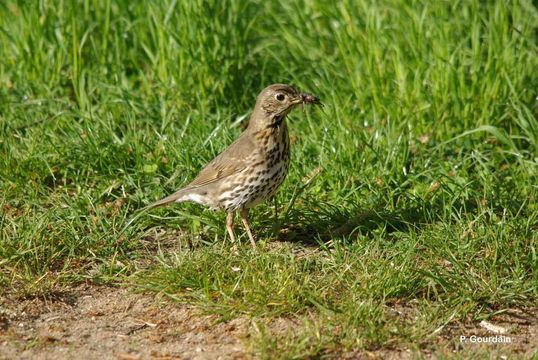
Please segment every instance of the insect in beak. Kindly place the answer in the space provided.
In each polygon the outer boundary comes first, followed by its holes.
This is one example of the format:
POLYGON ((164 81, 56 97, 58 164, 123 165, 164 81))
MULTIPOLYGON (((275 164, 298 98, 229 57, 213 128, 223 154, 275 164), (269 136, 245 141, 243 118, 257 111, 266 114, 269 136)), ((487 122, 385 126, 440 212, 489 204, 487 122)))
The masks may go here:
POLYGON ((305 109, 304 104, 307 104, 318 105, 322 107, 323 107, 323 105, 320 100, 320 99, 313 95, 308 93, 302 93, 300 94, 301 104, 304 112, 305 109))

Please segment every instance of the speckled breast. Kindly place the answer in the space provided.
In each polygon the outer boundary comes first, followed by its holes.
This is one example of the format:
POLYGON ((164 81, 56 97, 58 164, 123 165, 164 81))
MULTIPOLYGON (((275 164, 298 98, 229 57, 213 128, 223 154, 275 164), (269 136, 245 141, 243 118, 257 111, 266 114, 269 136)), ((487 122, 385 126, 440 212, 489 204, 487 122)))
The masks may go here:
POLYGON ((260 145, 258 154, 251 154, 252 160, 252 165, 243 170, 230 186, 230 190, 223 193, 220 199, 223 208, 228 212, 237 210, 244 207, 249 208, 255 206, 273 195, 278 189, 285 179, 287 174, 290 160, 290 150, 288 132, 285 124, 275 129, 269 129, 256 135, 256 139, 260 145))

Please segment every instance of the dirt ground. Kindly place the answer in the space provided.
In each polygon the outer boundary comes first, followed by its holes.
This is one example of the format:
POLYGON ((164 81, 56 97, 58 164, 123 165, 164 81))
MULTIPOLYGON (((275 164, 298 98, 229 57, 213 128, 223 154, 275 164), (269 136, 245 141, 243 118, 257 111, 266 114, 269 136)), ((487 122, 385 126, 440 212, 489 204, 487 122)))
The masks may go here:
MULTIPOLYGON (((154 295, 137 294, 130 289, 84 285, 44 299, 17 300, 8 298, 0 298, 0 359, 115 359, 124 360, 147 359, 241 359, 254 357, 248 347, 252 326, 248 319, 237 319, 223 323, 215 316, 201 315, 193 306, 176 304, 154 295)), ((532 357, 538 347, 538 319, 536 310, 509 312, 486 323, 442 328, 431 342, 424 345, 418 350, 421 356, 427 358, 448 357, 458 354, 464 358, 492 351, 494 358, 532 357), (503 333, 513 339, 513 343, 501 345, 463 343, 459 341, 460 334, 491 336, 503 333)), ((403 349, 341 354, 343 358, 385 359, 414 358, 417 350, 403 349)), ((280 319, 277 327, 285 331, 287 321, 280 319)))
POLYGON ((0 359, 119 359, 123 360, 146 359, 238 359, 245 358, 246 350, 242 340, 247 322, 239 320, 223 323, 213 316, 201 316, 193 307, 186 305, 176 305, 162 299, 157 299, 153 296, 138 294, 122 288, 84 286, 62 294, 56 294, 54 298, 46 300, 40 299, 25 300, 21 302, 3 301, 0 305, 0 359))

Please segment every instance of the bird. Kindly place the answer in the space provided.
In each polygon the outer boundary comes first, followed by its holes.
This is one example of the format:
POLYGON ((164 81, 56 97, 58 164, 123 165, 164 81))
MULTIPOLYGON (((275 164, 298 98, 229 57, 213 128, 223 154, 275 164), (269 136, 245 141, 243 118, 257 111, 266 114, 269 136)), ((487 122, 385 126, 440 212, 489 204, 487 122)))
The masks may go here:
POLYGON ((284 84, 273 84, 263 89, 257 97, 256 103, 246 128, 235 141, 205 166, 193 180, 181 189, 149 206, 150 208, 188 201, 200 204, 211 208, 227 211, 226 228, 232 242, 236 241, 234 233, 234 214, 239 213, 244 227, 253 248, 257 249, 248 218, 249 209, 274 195, 287 176, 290 160, 290 145, 286 117, 296 105, 313 104, 322 105, 319 99, 311 94, 298 92, 294 87, 284 84))

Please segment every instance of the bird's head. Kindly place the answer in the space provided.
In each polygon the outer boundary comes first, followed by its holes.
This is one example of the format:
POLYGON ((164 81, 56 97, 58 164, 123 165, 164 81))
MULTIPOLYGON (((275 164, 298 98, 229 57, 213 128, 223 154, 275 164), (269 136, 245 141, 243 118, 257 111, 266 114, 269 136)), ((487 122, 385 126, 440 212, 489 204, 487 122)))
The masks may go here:
POLYGON ((267 87, 258 95, 256 106, 260 107, 267 116, 286 114, 296 105, 302 103, 302 98, 299 92, 291 86, 283 84, 275 84, 267 87))
POLYGON ((264 128, 278 126, 282 123, 286 115, 290 112, 292 108, 304 101, 302 94, 291 86, 283 84, 274 84, 264 88, 258 96, 255 108, 251 118, 249 128, 255 128, 255 130, 260 130, 264 128))

